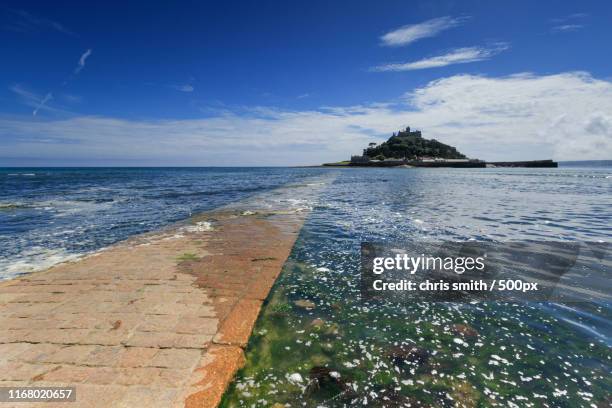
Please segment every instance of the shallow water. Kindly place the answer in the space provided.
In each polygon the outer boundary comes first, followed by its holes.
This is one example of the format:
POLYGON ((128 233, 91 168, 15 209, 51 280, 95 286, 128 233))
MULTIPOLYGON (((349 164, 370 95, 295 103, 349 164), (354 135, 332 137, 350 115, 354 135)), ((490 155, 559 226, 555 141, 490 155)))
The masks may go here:
POLYGON ((424 170, 384 169, 339 169, 337 178, 320 195, 283 272, 265 306, 247 350, 247 363, 224 399, 223 406, 270 406, 276 403, 310 407, 327 406, 527 406, 576 407, 610 403, 612 313, 609 303, 580 303, 569 305, 544 303, 502 304, 491 302, 464 304, 416 302, 399 306, 381 301, 359 301, 359 248, 361 241, 400 242, 407 239, 430 240, 545 240, 610 241, 612 234, 612 168, 562 169, 446 169, 424 170))

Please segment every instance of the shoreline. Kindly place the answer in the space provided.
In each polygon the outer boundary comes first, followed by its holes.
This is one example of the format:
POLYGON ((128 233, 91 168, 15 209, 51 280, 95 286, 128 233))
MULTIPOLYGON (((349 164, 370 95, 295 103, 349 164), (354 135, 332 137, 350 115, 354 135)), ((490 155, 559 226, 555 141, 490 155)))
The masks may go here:
POLYGON ((0 276, 0 288, 4 284, 13 280, 30 277, 36 274, 45 272, 51 269, 64 265, 74 264, 89 258, 98 256, 118 246, 130 245, 133 240, 152 239, 165 234, 173 234, 178 231, 193 224, 192 220, 200 215, 215 211, 213 208, 212 210, 204 211, 195 216, 193 215, 184 219, 172 222, 163 226, 158 229, 139 233, 122 238, 116 242, 99 248, 84 252, 76 253, 69 253, 60 260, 54 263, 47 265, 43 265, 15 275, 0 276))
MULTIPOLYGON (((178 218, 170 220, 152 228, 117 237, 114 242, 107 243, 83 250, 69 250, 63 247, 46 246, 42 244, 24 248, 19 257, 11 256, 0 260, 0 285, 6 281, 38 273, 59 265, 76 262, 91 256, 95 256, 117 245, 122 245, 137 237, 152 236, 165 232, 181 228, 189 224, 193 218, 200 214, 220 210, 224 208, 230 208, 235 205, 253 205, 248 203, 260 196, 268 194, 272 191, 286 188, 286 185, 279 185, 240 199, 235 202, 227 202, 220 205, 183 214, 178 218), (23 255, 33 249, 37 251, 33 256, 23 255)), ((0 203, 0 211, 25 208, 40 208, 43 204, 29 203, 25 204, 19 201, 5 201, 0 203)), ((150 167, 154 169, 161 169, 161 167, 150 167)))
POLYGON ((316 184, 287 186, 192 217, 188 223, 182 222, 159 231, 138 235, 71 262, 60 263, 48 269, 0 282, 0 323, 6 329, 0 335, 0 386, 77 386, 77 406, 129 405, 134 403, 151 406, 216 406, 234 375, 244 362, 244 350, 263 303, 289 255, 310 208, 288 197, 302 196, 295 189, 306 195, 319 191, 316 184))

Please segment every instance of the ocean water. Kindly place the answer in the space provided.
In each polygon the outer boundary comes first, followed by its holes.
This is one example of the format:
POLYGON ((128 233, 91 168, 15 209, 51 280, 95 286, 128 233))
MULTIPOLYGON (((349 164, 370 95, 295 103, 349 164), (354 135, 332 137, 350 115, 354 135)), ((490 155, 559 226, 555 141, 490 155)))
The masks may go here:
POLYGON ((612 166, 583 167, 577 166, 554 169, 341 169, 318 198, 290 258, 263 309, 247 351, 247 363, 224 398, 223 407, 270 406, 276 403, 310 407, 361 406, 462 407, 574 407, 609 406, 612 386, 612 305, 599 301, 570 304, 477 302, 468 304, 416 302, 400 305, 383 301, 360 301, 359 249, 362 241, 395 243, 406 240, 565 241, 611 242, 612 234, 612 166))
POLYGON ((286 169, 264 168, 251 169, 229 168, 0 168, 0 280, 41 269, 95 251, 139 233, 147 232, 186 218, 195 213, 230 203, 240 199, 321 173, 316 169, 286 169))
POLYGON ((0 279, 9 278, 96 250, 136 234, 160 228, 200 212, 290 184, 325 183, 320 193, 292 199, 312 210, 280 278, 265 305, 247 350, 247 363, 224 398, 223 406, 271 406, 275 403, 312 407, 359 406, 508 407, 575 407, 610 406, 612 383, 612 305, 597 301, 572 304, 483 302, 468 304, 414 302, 403 305, 359 300, 359 249, 362 241, 399 243, 404 240, 481 240, 490 241, 545 240, 610 242, 612 238, 612 166, 601 162, 588 165, 576 163, 556 169, 389 169, 279 168, 237 169, 0 169, 0 279), (312 307, 301 307, 306 300, 312 307))

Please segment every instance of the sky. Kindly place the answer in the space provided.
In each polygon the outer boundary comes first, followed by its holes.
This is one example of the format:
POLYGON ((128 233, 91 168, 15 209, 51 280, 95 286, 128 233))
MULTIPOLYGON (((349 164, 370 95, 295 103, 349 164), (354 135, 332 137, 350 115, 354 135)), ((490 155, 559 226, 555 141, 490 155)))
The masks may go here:
POLYGON ((469 157, 487 160, 611 160, 612 152, 612 1, 330 1, 116 2, 18 1, 0 2, 0 166, 259 166, 310 165, 347 159, 371 142, 383 142, 394 132, 407 126, 422 130, 424 136, 455 146, 469 157))

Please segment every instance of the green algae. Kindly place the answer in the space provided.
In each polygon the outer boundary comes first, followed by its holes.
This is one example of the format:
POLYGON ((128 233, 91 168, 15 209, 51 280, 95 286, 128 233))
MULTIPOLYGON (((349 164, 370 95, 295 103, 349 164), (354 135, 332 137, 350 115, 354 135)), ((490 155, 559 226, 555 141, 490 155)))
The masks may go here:
POLYGON ((190 253, 184 253, 179 256, 176 259, 180 262, 196 261, 200 259, 196 254, 190 253))
POLYGON ((579 336, 554 318, 526 305, 483 303, 461 307, 440 303, 388 304, 383 301, 362 304, 351 280, 355 277, 321 270, 297 261, 294 253, 265 303, 246 351, 247 361, 224 396, 221 407, 271 406, 275 404, 310 407, 363 406, 491 407, 496 406, 535 406, 574 407, 605 402, 612 385, 609 373, 610 351, 607 346, 579 336), (314 303, 314 308, 298 307, 299 299, 314 303), (472 335, 463 335, 456 330, 456 325, 464 325, 463 331, 472 335), (529 325, 522 317, 529 314, 529 325))

